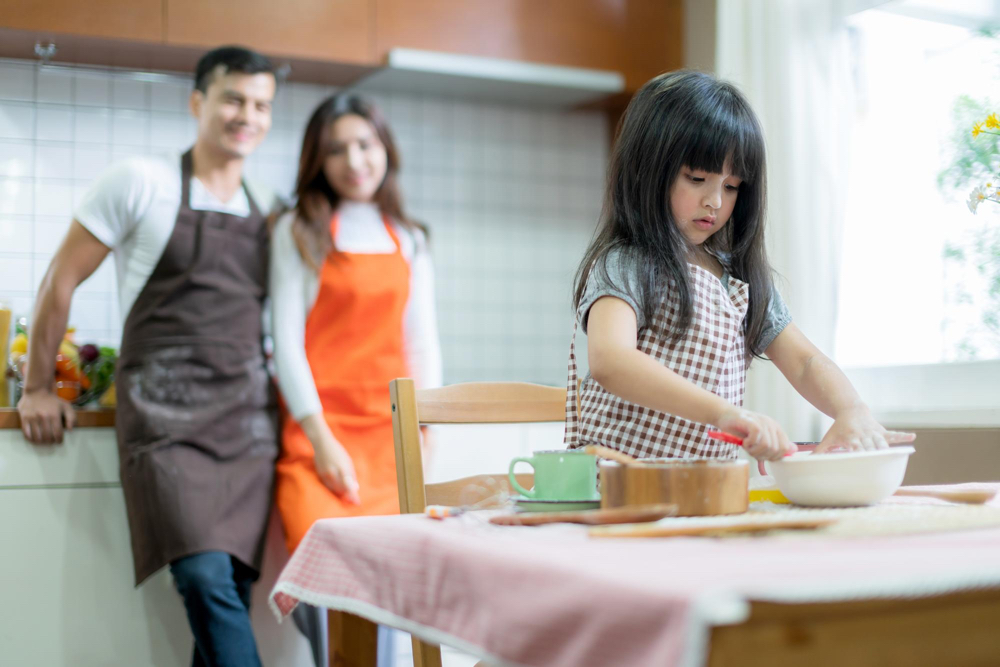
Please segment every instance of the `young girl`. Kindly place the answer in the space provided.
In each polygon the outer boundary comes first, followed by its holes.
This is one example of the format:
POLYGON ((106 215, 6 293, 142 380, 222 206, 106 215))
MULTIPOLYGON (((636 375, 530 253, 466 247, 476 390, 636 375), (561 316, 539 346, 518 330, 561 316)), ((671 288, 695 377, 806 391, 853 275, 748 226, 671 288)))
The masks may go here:
POLYGON ((746 452, 759 459, 777 459, 796 448, 772 418, 742 409, 746 368, 753 357, 770 359, 803 397, 835 420, 817 451, 836 448, 875 449, 915 439, 913 434, 887 431, 877 423, 844 374, 797 329, 773 284, 764 244, 766 188, 765 147, 760 123, 737 88, 703 73, 681 71, 662 75, 645 84, 628 106, 612 156, 602 223, 577 272, 575 291, 577 322, 587 335, 589 373, 578 387, 574 339, 570 349, 567 407, 566 445, 573 448, 600 443, 637 457, 736 457, 737 447, 707 436, 713 426, 744 439, 746 452))
MULTIPOLYGON (((279 219, 273 230, 270 279, 277 379, 288 411, 282 430, 281 452, 276 468, 276 503, 283 521, 288 550, 293 552, 314 522, 320 518, 399 513, 389 389, 391 379, 412 376, 421 388, 441 384, 441 362, 435 314, 432 270, 425 232, 405 214, 397 184, 399 160, 388 126, 376 108, 356 96, 338 95, 323 101, 307 123, 296 186, 297 204, 279 219)), ((325 650, 317 647, 322 632, 304 612, 295 618, 311 638, 318 661, 325 665, 325 650)))

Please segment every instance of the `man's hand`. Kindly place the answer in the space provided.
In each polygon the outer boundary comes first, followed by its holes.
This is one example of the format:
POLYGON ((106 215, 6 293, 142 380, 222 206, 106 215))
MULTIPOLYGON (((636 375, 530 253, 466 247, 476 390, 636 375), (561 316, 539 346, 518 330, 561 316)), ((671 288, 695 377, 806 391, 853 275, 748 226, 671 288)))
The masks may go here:
POLYGON ((22 433, 27 440, 36 444, 55 444, 63 442, 64 431, 71 431, 75 425, 75 413, 71 405, 58 397, 50 391, 39 390, 24 393, 17 406, 20 416, 22 433))
POLYGON ((53 394, 52 388, 57 352, 64 337, 73 293, 75 289, 95 271, 111 250, 77 221, 73 221, 68 232, 41 282, 29 333, 28 360, 23 395, 18 405, 24 437, 31 442, 39 444, 62 443, 64 430, 71 430, 75 424, 75 413, 70 405, 53 394))

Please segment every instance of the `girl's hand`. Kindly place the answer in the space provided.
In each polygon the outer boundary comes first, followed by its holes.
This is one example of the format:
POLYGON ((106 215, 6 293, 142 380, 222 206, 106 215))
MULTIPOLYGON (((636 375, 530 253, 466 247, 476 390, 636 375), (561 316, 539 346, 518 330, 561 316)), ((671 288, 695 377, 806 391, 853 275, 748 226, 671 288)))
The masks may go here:
POLYGON ((322 415, 310 415, 302 420, 301 424, 314 449, 314 461, 317 473, 323 484, 341 500, 352 505, 360 505, 359 486, 351 457, 333 434, 322 415))
POLYGON ((891 445, 912 442, 916 437, 915 433, 888 431, 875 420, 867 407, 861 406, 839 413, 834 422, 815 451, 818 454, 837 449, 845 449, 851 451, 861 451, 885 449, 891 445))
POLYGON ((739 408, 733 407, 725 412, 716 424, 723 431, 743 438, 743 448, 754 458, 762 460, 777 460, 782 458, 789 452, 794 453, 798 449, 787 437, 778 423, 768 416, 739 408))

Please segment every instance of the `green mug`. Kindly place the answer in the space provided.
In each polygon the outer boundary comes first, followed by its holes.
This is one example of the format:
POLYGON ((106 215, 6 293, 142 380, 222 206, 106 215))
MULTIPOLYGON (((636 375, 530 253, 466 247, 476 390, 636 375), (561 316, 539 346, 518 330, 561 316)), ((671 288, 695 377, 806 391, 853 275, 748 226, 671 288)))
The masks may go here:
POLYGON ((513 488, 527 498, 538 500, 581 501, 600 500, 600 495, 597 489, 597 457, 578 450, 552 450, 535 452, 532 457, 517 457, 512 460, 509 469, 509 480, 513 488), (526 463, 534 469, 534 489, 525 489, 517 481, 514 470, 515 465, 520 462, 526 463))

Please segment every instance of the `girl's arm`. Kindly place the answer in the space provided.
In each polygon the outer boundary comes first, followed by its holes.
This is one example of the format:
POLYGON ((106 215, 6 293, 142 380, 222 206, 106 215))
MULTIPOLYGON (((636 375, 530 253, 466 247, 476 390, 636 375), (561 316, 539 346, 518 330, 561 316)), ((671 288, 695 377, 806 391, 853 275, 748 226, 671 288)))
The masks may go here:
POLYGON ((790 322, 765 351, 768 357, 802 396, 818 409, 835 420, 816 451, 820 452, 842 447, 854 450, 885 449, 891 444, 912 442, 916 434, 888 431, 877 422, 846 376, 834 362, 811 343, 794 324, 790 322))
POLYGON ((774 420, 736 407, 715 394, 690 382, 637 348, 637 326, 635 312, 628 303, 615 297, 606 296, 597 300, 589 310, 587 333, 588 359, 591 376, 606 390, 633 403, 700 423, 716 425, 726 431, 743 437, 746 450, 756 458, 778 459, 795 448, 774 420))

